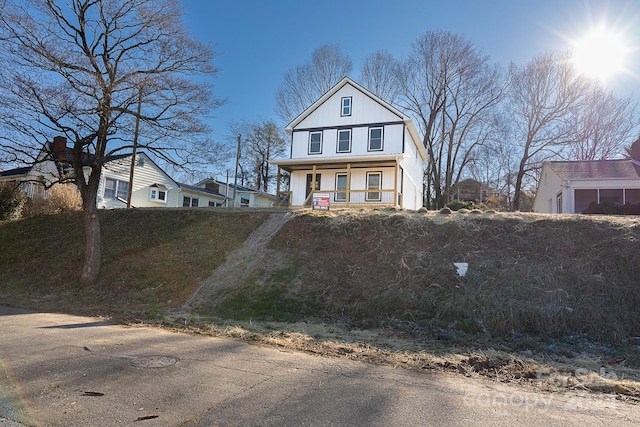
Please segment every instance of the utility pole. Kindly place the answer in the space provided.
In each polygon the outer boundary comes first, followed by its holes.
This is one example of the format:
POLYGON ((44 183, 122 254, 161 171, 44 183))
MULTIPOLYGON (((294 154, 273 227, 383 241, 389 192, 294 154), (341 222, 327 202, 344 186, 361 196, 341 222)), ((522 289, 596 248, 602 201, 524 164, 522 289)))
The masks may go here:
POLYGON ((233 202, 232 206, 235 207, 236 203, 237 189, 237 179, 239 164, 239 162, 241 154, 241 134, 238 134, 237 139, 238 142, 237 147, 236 161, 235 170, 234 182, 233 197, 233 202))
POLYGON ((134 169, 136 160, 137 150, 137 145, 139 133, 140 121, 141 107, 143 92, 142 86, 140 86, 138 100, 137 113, 135 125, 134 138, 133 144, 131 166, 130 164, 129 182, 126 207, 129 208, 131 207, 131 203, 133 187, 134 169))

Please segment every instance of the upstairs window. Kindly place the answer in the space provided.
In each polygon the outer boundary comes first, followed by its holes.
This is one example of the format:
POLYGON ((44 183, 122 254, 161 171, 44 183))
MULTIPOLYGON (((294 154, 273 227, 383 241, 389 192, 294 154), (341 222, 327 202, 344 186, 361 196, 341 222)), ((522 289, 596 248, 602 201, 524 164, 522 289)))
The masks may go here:
POLYGON ((369 128, 369 136, 368 151, 383 151, 383 128, 381 127, 369 128))
POLYGON ((337 152, 342 153, 347 153, 351 151, 351 130, 338 130, 338 141, 337 152))
POLYGON ((322 132, 312 132, 310 133, 309 142, 309 146, 308 153, 311 154, 320 154, 322 151, 322 132))
POLYGON ((105 178, 104 198, 109 199, 122 199, 126 200, 128 195, 129 182, 125 181, 119 180, 111 178, 105 178))
POLYGON ((351 116, 352 101, 352 97, 343 97, 341 100, 341 116, 351 116))

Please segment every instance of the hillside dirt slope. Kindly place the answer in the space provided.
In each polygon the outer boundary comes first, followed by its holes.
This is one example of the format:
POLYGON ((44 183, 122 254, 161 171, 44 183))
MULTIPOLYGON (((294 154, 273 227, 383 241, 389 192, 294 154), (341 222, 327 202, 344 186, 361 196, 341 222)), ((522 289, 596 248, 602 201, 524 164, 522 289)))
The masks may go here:
POLYGON ((347 212, 324 214, 304 213, 277 225, 282 227, 263 250, 249 241, 243 257, 232 256, 205 284, 226 282, 226 286, 209 287, 211 292, 192 306, 204 305, 216 312, 231 303, 236 316, 253 315, 251 304, 275 292, 280 295, 272 303, 271 316, 288 314, 298 320, 311 317, 349 323, 360 327, 407 326, 416 334, 461 333, 505 334, 515 331, 553 334, 584 333, 602 342, 619 343, 640 335, 640 224, 637 220, 531 215, 469 214, 439 215, 389 211, 347 212), (468 263, 468 270, 464 276, 458 274, 453 263, 468 263))
POLYGON ((225 288, 236 288, 242 285, 253 271, 259 266, 271 251, 266 246, 279 231, 284 224, 294 216, 291 212, 272 214, 252 232, 242 245, 227 255, 225 261, 205 280, 191 297, 190 296, 181 309, 187 310, 210 303, 216 292, 225 288))
POLYGON ((540 372, 561 372, 564 385, 640 397, 640 388, 635 383, 603 382, 616 378, 636 378, 635 366, 640 365, 636 337, 640 335, 640 220, 625 218, 458 212, 451 215, 384 211, 299 212, 282 226, 260 255, 213 273, 216 281, 232 276, 243 277, 231 286, 213 286, 190 305, 193 314, 234 320, 244 327, 219 329, 190 320, 198 332, 225 334, 314 353, 389 363, 421 369, 446 369, 469 375, 486 375, 506 381, 517 380, 540 382, 540 372), (460 275, 453 263, 468 263, 466 275, 460 275), (575 372, 589 373, 589 380, 577 379, 575 372))

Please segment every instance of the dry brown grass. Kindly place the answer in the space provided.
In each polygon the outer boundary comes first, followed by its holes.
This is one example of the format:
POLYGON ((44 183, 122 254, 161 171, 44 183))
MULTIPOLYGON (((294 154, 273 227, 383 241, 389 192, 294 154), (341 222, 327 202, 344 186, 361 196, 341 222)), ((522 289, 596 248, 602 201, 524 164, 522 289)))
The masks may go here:
POLYGON ((436 333, 440 328, 462 333, 509 334, 513 332, 541 333, 557 336, 570 333, 586 334, 590 338, 601 342, 622 343, 640 334, 640 282, 640 220, 633 218, 537 215, 531 214, 422 214, 388 211, 347 212, 302 215, 286 224, 270 246, 299 267, 289 284, 304 293, 322 292, 326 299, 326 318, 351 322, 359 326, 376 327, 405 324, 419 332, 436 333), (453 262, 466 262, 470 267, 465 277, 459 277, 453 262))
POLYGON ((56 184, 48 190, 47 198, 38 196, 27 200, 22 209, 22 217, 32 217, 38 215, 55 215, 64 213, 80 211, 82 206, 82 199, 79 191, 75 185, 69 184, 56 184))

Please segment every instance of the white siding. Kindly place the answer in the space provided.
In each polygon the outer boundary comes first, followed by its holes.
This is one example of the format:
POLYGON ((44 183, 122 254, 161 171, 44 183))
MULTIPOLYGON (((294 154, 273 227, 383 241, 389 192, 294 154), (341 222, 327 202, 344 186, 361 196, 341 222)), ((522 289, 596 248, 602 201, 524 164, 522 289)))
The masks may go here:
MULTIPOLYGON (((372 172, 382 172, 382 183, 381 190, 394 190, 394 167, 379 167, 377 168, 351 168, 351 190, 366 190, 367 173, 372 172)), ((300 206, 304 204, 306 193, 306 185, 307 175, 312 173, 311 169, 306 171, 296 171, 292 172, 290 189, 293 193, 293 198, 291 201, 292 206, 300 206)), ((325 191, 334 191, 336 188, 336 175, 339 173, 343 174, 347 173, 347 169, 323 169, 316 172, 320 177, 320 192, 325 191)), ((359 204, 368 204, 375 205, 375 202, 366 202, 364 199, 364 193, 355 193, 351 195, 350 203, 359 204)), ((384 202, 391 203, 395 196, 389 192, 385 192, 382 197, 384 202)), ((332 205, 344 205, 344 203, 335 202, 333 195, 335 194, 330 192, 332 205)), ((399 191, 400 179, 398 179, 398 186, 397 190, 399 191)))
MULTIPOLYGON (((351 129, 351 153, 338 152, 337 142, 338 134, 337 129, 326 129, 322 130, 322 150, 320 154, 308 154, 309 146, 310 131, 306 130, 293 132, 292 143, 292 153, 291 158, 315 158, 320 157, 324 158, 378 154, 382 155, 391 154, 402 154, 403 146, 403 130, 405 127, 403 123, 381 126, 356 126, 346 129, 351 129), (383 127, 383 151, 369 151, 369 129, 372 127, 383 127)), ((413 146, 410 139, 407 139, 405 144, 413 146)))
MULTIPOLYGON (((544 164, 541 173, 540 181, 534 202, 533 211, 540 213, 558 213, 556 202, 556 197, 559 192, 563 190, 563 181, 553 170, 544 164)), ((563 212, 567 212, 567 195, 563 193, 563 212)))
MULTIPOLYGON (((182 206, 182 197, 179 198, 179 189, 174 181, 170 178, 153 163, 146 155, 142 153, 136 156, 136 165, 134 169, 134 175, 132 191, 132 206, 137 207, 171 207, 182 206), (167 199, 166 203, 159 202, 150 200, 150 192, 152 184, 160 184, 167 187, 167 199)), ((109 162, 104 166, 98 191, 97 204, 99 208, 118 208, 125 207, 126 204, 114 199, 104 199, 104 193, 105 181, 106 177, 129 182, 129 173, 131 157, 127 157, 109 162)))
POLYGON ((224 197, 217 197, 213 195, 208 195, 204 193, 198 192, 188 189, 180 188, 176 203, 178 207, 182 207, 184 203, 184 197, 188 197, 192 199, 198 199, 198 207, 209 207, 209 202, 214 202, 221 206, 224 201, 224 197))
POLYGON ((403 194, 403 201, 402 208, 416 210, 423 206, 423 162, 417 148, 412 142, 408 129, 405 128, 405 154, 403 158, 400 162, 401 169, 404 169, 404 175, 402 188, 403 194))
POLYGON ((349 84, 346 84, 330 98, 299 123, 295 127, 299 129, 309 128, 330 127, 349 126, 359 124, 390 122, 399 121, 403 119, 398 116, 381 104, 349 84), (352 112, 350 116, 341 116, 341 99, 344 97, 352 97, 352 112))

